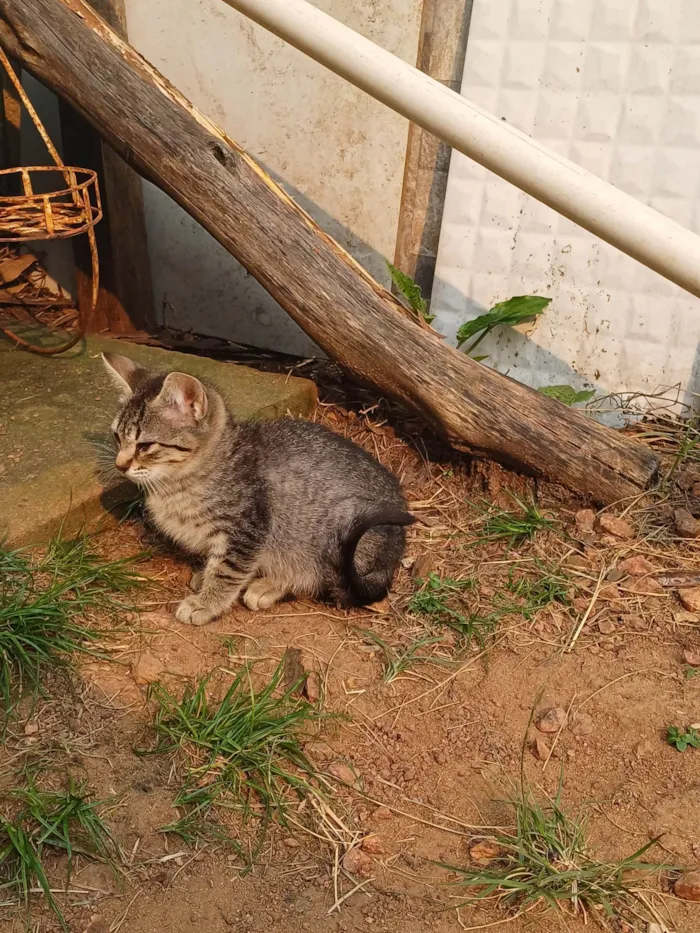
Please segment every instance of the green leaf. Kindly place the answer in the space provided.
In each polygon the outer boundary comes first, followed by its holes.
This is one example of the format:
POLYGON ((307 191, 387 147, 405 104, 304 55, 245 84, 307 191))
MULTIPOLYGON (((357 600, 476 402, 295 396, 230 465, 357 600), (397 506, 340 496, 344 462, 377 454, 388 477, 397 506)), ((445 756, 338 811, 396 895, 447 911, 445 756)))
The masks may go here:
POLYGON ((387 261, 387 266, 394 284, 413 310, 429 324, 434 320, 435 316, 428 314, 428 303, 422 296, 421 288, 416 284, 412 278, 387 261))
POLYGON ((490 311, 462 324, 457 332, 458 347, 481 331, 501 325, 513 326, 524 322, 533 320, 544 311, 551 299, 538 296, 516 296, 493 306, 490 311))
POLYGON ((587 401, 594 397, 596 390, 588 390, 576 391, 572 386, 566 385, 555 385, 542 387, 538 389, 539 393, 556 400, 568 406, 587 401))
POLYGON ((476 362, 480 362, 489 358, 489 355, 478 355, 471 358, 476 362))

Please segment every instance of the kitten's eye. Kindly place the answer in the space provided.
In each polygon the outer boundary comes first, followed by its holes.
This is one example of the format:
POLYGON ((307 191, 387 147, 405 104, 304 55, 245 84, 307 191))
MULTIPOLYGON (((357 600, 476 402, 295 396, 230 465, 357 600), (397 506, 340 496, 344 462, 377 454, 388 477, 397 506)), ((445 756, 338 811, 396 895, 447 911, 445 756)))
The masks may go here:
POLYGON ((116 431, 114 432, 113 433, 113 438, 117 446, 120 446, 120 439, 119 435, 116 431))
POLYGON ((156 442, 139 442, 136 446, 136 450, 140 453, 144 453, 153 448, 156 444, 156 442))

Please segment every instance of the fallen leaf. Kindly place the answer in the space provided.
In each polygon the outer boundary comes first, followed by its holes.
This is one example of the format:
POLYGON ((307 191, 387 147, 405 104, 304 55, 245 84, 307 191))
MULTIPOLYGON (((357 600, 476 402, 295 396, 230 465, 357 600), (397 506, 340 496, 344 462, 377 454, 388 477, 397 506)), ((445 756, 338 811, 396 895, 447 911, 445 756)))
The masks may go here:
POLYGON ((502 855, 502 849, 494 840, 485 840, 476 843, 470 847, 469 852, 470 857, 474 860, 483 862, 495 859, 502 855))
POLYGON ((14 281, 27 269, 37 261, 37 257, 30 253, 25 253, 18 256, 0 262, 0 284, 5 285, 14 281))

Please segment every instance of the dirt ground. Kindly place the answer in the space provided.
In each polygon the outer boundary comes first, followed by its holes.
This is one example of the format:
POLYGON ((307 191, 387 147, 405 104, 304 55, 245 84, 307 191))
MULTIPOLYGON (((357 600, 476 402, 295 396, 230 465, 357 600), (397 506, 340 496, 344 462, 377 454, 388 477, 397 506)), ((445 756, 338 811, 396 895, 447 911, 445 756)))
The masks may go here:
MULTIPOLYGON (((49 759, 55 768, 86 779, 97 798, 115 798, 105 814, 126 856, 121 882, 104 866, 80 862, 62 902, 71 931, 149 933, 398 930, 409 932, 496 928, 515 933, 589 929, 596 924, 535 910, 515 920, 498 908, 455 907, 465 894, 447 885, 452 875, 437 863, 466 867, 472 838, 489 833, 483 826, 509 825, 511 813, 504 802, 519 779, 523 741, 525 776, 537 793, 553 795, 562 774, 565 809, 589 808, 592 846, 600 857, 623 858, 657 835, 662 839, 648 857, 690 868, 700 865, 700 750, 677 751, 664 740, 667 726, 700 722, 700 676, 688 678, 686 668, 700 650, 700 615, 682 607, 679 586, 700 572, 700 540, 679 538, 670 519, 676 505, 700 513, 692 488, 694 463, 683 459, 657 494, 618 504, 605 512, 631 524, 631 538, 590 523, 586 504, 561 489, 453 453, 432 441, 420 426, 357 394, 325 393, 317 418, 362 444, 400 475, 419 521, 409 532, 408 554, 388 601, 374 608, 347 612, 311 602, 290 602, 255 615, 240 606, 214 624, 197 630, 177 623, 171 609, 186 593, 190 570, 134 519, 101 534, 98 548, 110 556, 154 549, 140 568, 153 582, 134 597, 139 612, 124 613, 105 649, 109 659, 79 659, 72 689, 57 679, 27 723, 14 725, 5 747, 5 766, 28 754, 49 759), (158 830, 172 821, 176 777, 167 758, 134 755, 149 739, 148 682, 161 680, 177 693, 188 680, 216 671, 214 684, 226 684, 245 661, 256 660, 256 673, 271 673, 290 647, 298 647, 328 710, 348 716, 330 721, 306 749, 321 770, 351 767, 356 787, 337 787, 337 813, 343 815, 336 848, 311 835, 273 828, 251 873, 226 845, 207 840, 192 848, 158 830), (459 605, 483 617, 508 603, 483 643, 467 644, 442 625, 439 641, 420 650, 431 659, 414 663, 388 684, 383 678, 383 650, 367 631, 393 646, 405 646, 436 627, 408 606, 418 583, 432 571, 444 578, 475 581, 459 595, 459 605), (484 541, 484 508, 520 509, 511 494, 536 505, 551 523, 527 542, 484 541), (364 877, 344 870, 342 848, 375 833, 380 842, 364 877), (534 609, 519 581, 535 582, 548 573, 563 582, 555 601, 534 609), (546 734, 529 725, 531 716, 553 706, 569 714, 559 732, 546 734), (618 569, 629 557, 644 557, 652 566, 636 576, 618 569)), ((700 929, 700 906, 677 900, 661 878, 655 903, 669 930, 687 933, 700 929)), ((647 440, 664 454, 664 471, 674 468, 675 436, 646 427, 647 440)), ((35 899, 30 929, 50 933, 60 925, 35 899)), ((25 930, 25 917, 6 907, 0 930, 25 930)))

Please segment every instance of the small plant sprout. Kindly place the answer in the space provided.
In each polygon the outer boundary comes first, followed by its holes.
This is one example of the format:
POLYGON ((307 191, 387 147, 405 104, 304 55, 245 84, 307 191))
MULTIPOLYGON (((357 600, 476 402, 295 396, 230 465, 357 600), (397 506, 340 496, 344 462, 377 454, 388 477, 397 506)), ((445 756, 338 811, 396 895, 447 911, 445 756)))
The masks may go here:
MULTIPOLYGON (((457 333, 457 346, 459 350, 472 337, 476 338, 465 351, 469 355, 494 328, 501 326, 512 326, 533 321, 544 311, 551 299, 538 296, 517 296, 494 305, 488 312, 462 324, 457 333)), ((436 317, 428 312, 428 303, 422 294, 420 286, 408 275, 387 261, 387 266, 394 285, 418 320, 430 325, 436 317)), ((477 361, 485 360, 486 356, 472 357, 477 361)))
POLYGON ((303 750, 303 738, 311 736, 311 727, 330 716, 296 695, 298 683, 283 689, 284 665, 280 664, 266 683, 260 687, 255 686, 250 665, 242 668, 220 702, 211 701, 208 696, 209 677, 201 680, 178 699, 159 683, 152 686, 151 697, 157 708, 153 728, 156 741, 151 748, 135 750, 138 755, 165 755, 172 757, 181 785, 173 805, 184 810, 183 818, 162 830, 179 834, 186 841, 192 841, 198 836, 207 835, 226 840, 242 853, 242 843, 212 819, 216 816, 239 814, 243 827, 250 824, 258 829, 257 843, 248 859, 248 868, 252 865, 272 820, 285 824, 292 806, 310 798, 323 796, 323 787, 313 766, 303 750))
POLYGON ((555 571, 546 571, 538 561, 537 566, 543 572, 537 577, 523 576, 516 578, 511 571, 506 587, 509 593, 519 601, 517 603, 505 596, 501 601, 504 609, 520 613, 527 618, 531 618, 535 614, 552 603, 567 605, 570 601, 569 595, 570 583, 568 579, 555 571))
POLYGON ((481 505, 473 504, 482 514, 482 523, 483 534, 473 543, 478 544, 502 540, 507 542, 510 547, 533 540, 539 531, 547 529, 551 530, 555 528, 555 522, 544 514, 533 500, 528 503, 522 501, 512 494, 511 496, 518 507, 518 512, 512 512, 485 502, 481 505))
POLYGON ((485 867, 468 868, 442 865, 458 876, 453 885, 470 889, 475 893, 463 903, 491 900, 518 916, 536 906, 562 913, 568 917, 596 918, 609 930, 611 923, 623 921, 638 929, 638 924, 648 920, 648 902, 642 877, 669 867, 645 862, 642 857, 658 840, 653 840, 620 861, 602 861, 590 850, 586 818, 569 816, 562 808, 561 783, 555 798, 544 804, 538 802, 529 788, 521 786, 518 795, 510 801, 516 823, 511 831, 499 833, 486 841, 494 856, 485 867))
POLYGON ((554 399, 568 406, 590 401, 595 395, 595 390, 582 390, 578 391, 569 385, 553 385, 539 388, 538 393, 554 399))
POLYGON ((435 660, 431 655, 419 654, 422 649, 441 642, 443 638, 426 636, 418 639, 405 646, 391 646, 373 631, 362 629, 362 634, 381 648, 384 658, 383 680, 386 684, 391 683, 403 673, 419 662, 427 662, 435 660))
POLYGON ((513 326, 535 320, 550 303, 552 299, 536 296, 518 296, 496 304, 488 312, 462 324, 457 333, 457 345, 459 349, 473 337, 477 338, 464 350, 469 356, 474 350, 491 332, 495 328, 501 326, 513 326))
POLYGON ((393 282, 396 287, 407 303, 409 307, 413 310, 417 317, 429 325, 434 320, 434 316, 428 312, 428 302, 423 298, 421 289, 413 279, 393 265, 387 261, 387 266, 393 282))
POLYGON ((431 572, 426 580, 418 580, 418 588, 407 605, 410 613, 427 619, 433 624, 446 626, 457 632, 468 646, 474 639, 481 649, 485 649, 488 638, 493 635, 502 612, 493 612, 485 616, 477 613, 466 611, 464 607, 464 595, 475 589, 475 581, 470 578, 459 580, 447 577, 442 579, 435 572, 431 572))
POLYGON ((668 726, 666 736, 666 741, 680 752, 683 752, 690 748, 700 749, 700 734, 697 730, 698 726, 689 726, 685 729, 674 726, 668 726))
POLYGON ((684 674, 686 680, 690 680, 695 678, 696 676, 700 675, 700 668, 687 665, 685 669, 684 674))

